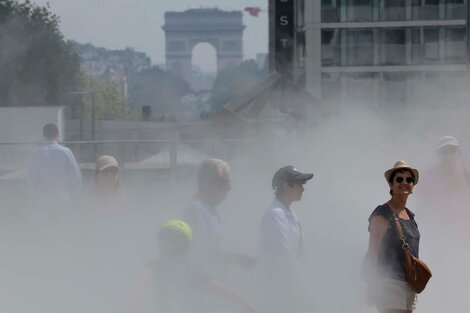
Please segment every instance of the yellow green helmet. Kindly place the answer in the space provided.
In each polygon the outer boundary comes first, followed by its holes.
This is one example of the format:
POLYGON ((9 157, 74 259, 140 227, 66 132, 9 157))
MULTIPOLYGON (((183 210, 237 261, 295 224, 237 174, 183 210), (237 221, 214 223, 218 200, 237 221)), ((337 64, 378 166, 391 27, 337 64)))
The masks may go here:
POLYGON ((161 225, 160 230, 170 230, 178 232, 184 235, 186 239, 190 242, 192 241, 192 231, 189 225, 183 221, 174 219, 168 221, 161 225))

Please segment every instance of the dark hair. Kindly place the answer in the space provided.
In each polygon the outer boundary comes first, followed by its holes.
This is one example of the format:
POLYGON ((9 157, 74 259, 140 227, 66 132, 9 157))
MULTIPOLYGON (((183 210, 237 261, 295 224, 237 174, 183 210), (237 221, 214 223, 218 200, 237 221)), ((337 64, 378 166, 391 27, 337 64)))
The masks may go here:
MULTIPOLYGON (((393 171, 390 176, 389 179, 389 183, 391 183, 392 184, 395 178, 397 173, 402 173, 409 172, 415 181, 416 179, 416 178, 411 170, 407 169, 398 169, 394 171, 393 171)), ((393 191, 391 188, 389 194, 393 196, 393 191)))
POLYGON ((46 124, 43 128, 43 135, 46 139, 51 140, 56 138, 59 136, 59 132, 58 128, 55 124, 49 123, 50 124, 46 124))

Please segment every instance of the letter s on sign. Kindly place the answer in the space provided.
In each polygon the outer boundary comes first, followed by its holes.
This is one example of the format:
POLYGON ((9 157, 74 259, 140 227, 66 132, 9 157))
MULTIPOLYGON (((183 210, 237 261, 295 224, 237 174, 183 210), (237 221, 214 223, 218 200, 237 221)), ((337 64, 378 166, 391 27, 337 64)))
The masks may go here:
POLYGON ((280 19, 280 25, 283 26, 287 26, 289 23, 288 17, 286 16, 281 16, 280 19))

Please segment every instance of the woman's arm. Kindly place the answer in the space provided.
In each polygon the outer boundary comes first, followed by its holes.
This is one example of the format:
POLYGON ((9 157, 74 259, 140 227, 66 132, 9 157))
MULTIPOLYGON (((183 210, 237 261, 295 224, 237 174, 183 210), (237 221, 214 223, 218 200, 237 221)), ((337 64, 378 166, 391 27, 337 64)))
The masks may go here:
POLYGON ((208 283, 208 289, 220 296, 224 298, 241 307, 245 312, 250 313, 256 313, 256 311, 252 305, 247 302, 242 298, 240 294, 231 288, 215 280, 210 280, 208 283))
POLYGON ((375 279, 375 275, 377 264, 378 257, 383 238, 387 230, 389 222, 385 218, 381 216, 376 216, 371 219, 369 230, 369 243, 368 250, 366 254, 364 268, 364 273, 367 281, 372 281, 375 279))

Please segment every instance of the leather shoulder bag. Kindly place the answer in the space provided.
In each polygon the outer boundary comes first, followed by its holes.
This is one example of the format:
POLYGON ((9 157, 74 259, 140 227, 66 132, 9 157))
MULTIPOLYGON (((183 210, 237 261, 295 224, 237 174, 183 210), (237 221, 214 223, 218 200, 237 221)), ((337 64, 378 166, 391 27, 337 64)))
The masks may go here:
POLYGON ((402 243, 402 248, 404 251, 405 256, 406 274, 408 283, 411 289, 418 294, 422 292, 425 288, 432 275, 431 271, 425 262, 415 257, 410 250, 409 245, 406 240, 402 227, 397 214, 394 212, 394 219, 399 236, 402 243))

